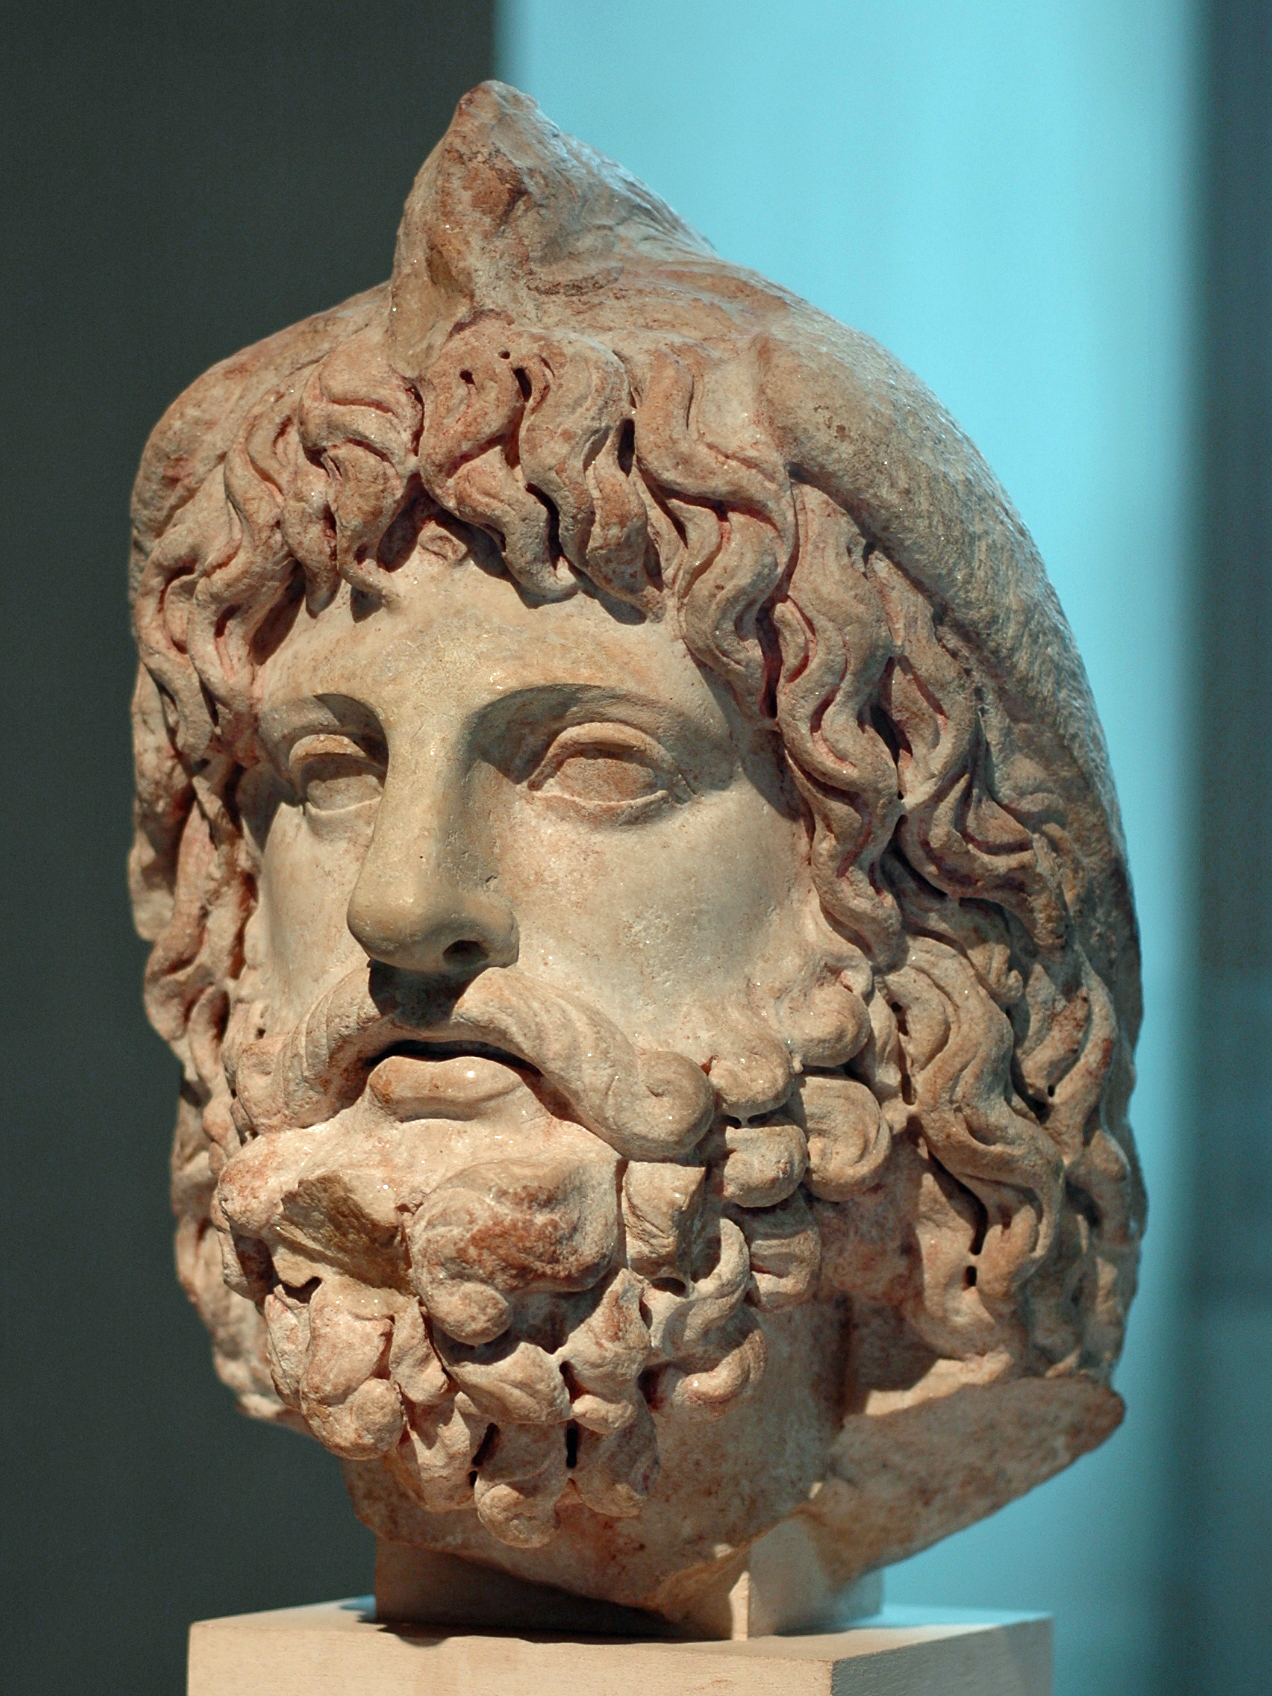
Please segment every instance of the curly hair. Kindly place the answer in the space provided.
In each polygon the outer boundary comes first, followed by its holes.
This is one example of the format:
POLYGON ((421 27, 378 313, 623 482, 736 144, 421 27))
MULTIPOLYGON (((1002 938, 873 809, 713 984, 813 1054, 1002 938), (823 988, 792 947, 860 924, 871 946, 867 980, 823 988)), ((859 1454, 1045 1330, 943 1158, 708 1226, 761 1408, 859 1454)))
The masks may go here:
POLYGON ((536 131, 512 162, 490 142, 486 90, 470 95, 407 205, 393 282, 245 352, 205 376, 156 428, 137 484, 131 592, 141 662, 134 705, 138 830, 130 867, 139 930, 151 941, 146 1008, 185 1068, 172 1163, 179 1273, 213 1335, 218 1368, 249 1412, 294 1421, 275 1393, 258 1306, 225 1285, 210 1210, 217 1177, 242 1140, 229 1057, 256 884, 236 797, 256 761, 258 670, 301 616, 317 616, 341 592, 376 606, 427 525, 490 552, 532 603, 590 591, 611 608, 672 620, 692 655, 727 685, 746 717, 771 731, 805 811, 813 882, 825 923, 863 968, 841 972, 805 1054, 806 1195, 822 1239, 822 1293, 851 1295, 859 1329, 850 1412, 894 1411, 944 1394, 952 1379, 1109 1378, 1132 1294, 1145 1204, 1127 1119, 1138 1008, 1137 951, 1124 862, 1094 714, 1068 634, 1023 528, 977 457, 929 395, 883 355, 760 280, 721 264, 642 188, 555 132, 536 131), (552 177, 563 149, 600 208, 553 202, 552 177))
MULTIPOLYGON (((425 522, 440 516, 493 537, 510 578, 543 601, 575 594, 581 581, 652 618, 673 614, 693 655, 726 681, 750 718, 774 725, 807 813, 813 878, 826 918, 873 963, 867 1041, 850 1067, 881 1103, 886 1136, 911 1136, 942 1177, 945 1207, 975 1220, 965 1266, 927 1268, 906 1315, 934 1352, 959 1357, 1007 1347, 1017 1369, 1108 1371, 1117 1355, 1135 1257, 1141 1203, 1124 1116, 1130 1078, 1127 1034, 1072 922, 1085 897, 1060 798, 1014 736, 1008 707, 966 636, 839 504, 788 473, 771 441, 731 428, 739 353, 686 339, 652 348, 521 327, 487 313, 455 329, 418 384, 393 370, 379 323, 359 328, 250 409, 217 466, 163 528, 136 574, 138 837, 132 868, 141 922, 154 938, 146 997, 152 1022, 187 1062, 186 1104, 175 1158, 188 1281, 215 1163, 237 1143, 220 1052, 254 891, 234 801, 241 773, 257 759, 254 674, 304 604, 317 614, 340 589, 378 600, 425 522)), ((824 1203, 853 1205, 831 1178, 821 1184, 824 1203)))

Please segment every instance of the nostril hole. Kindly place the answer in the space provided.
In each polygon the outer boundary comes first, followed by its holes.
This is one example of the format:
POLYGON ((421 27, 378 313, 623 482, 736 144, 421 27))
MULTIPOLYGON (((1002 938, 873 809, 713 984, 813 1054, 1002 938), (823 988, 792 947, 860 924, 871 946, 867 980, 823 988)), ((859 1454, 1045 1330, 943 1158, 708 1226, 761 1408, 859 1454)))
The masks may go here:
POLYGON ((485 947, 478 941, 470 939, 456 940, 444 950, 443 959, 447 966, 458 969, 475 966, 483 962, 486 955, 485 947))

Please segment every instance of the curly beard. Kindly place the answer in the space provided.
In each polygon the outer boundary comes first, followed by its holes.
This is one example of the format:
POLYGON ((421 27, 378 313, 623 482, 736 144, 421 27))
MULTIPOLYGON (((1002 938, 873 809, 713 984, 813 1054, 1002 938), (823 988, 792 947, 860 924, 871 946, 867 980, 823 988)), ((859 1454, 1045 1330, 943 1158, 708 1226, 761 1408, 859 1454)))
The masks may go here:
MULTIPOLYGON (((539 1547, 555 1535, 558 1505, 570 1494, 608 1518, 636 1517, 657 1476, 660 1420, 725 1411, 759 1384, 767 1353, 759 1313, 807 1301, 819 1282, 821 1240, 803 1189, 811 1151, 824 1172, 862 1182, 887 1155, 888 1125, 869 1090, 844 1076, 797 1077, 788 1043, 753 1013, 735 1009, 706 1065, 675 1053, 639 1054, 603 1015, 511 968, 485 973, 443 1004, 382 984, 364 967, 343 979, 289 1032, 265 1035, 262 1003, 240 1004, 225 1050, 241 1144, 221 1169, 212 1207, 230 1285, 256 1300, 264 1319, 276 1393, 326 1446, 349 1460, 377 1457, 426 1511, 473 1509, 492 1536, 513 1547, 539 1547)), ((812 1062, 837 1066, 869 1036, 861 1001, 830 968, 806 973, 795 994, 812 1062)))

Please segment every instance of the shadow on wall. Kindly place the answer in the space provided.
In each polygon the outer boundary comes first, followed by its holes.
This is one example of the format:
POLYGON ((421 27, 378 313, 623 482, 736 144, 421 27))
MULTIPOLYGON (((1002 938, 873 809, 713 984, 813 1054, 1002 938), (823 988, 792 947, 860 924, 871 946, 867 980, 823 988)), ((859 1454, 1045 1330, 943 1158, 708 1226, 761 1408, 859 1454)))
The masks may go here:
POLYGON ((1205 450, 1198 547, 1197 616, 1202 635, 1198 780, 1200 922, 1195 1006, 1199 1043, 1193 1164, 1195 1213, 1187 1418, 1180 1436, 1181 1518, 1176 1526, 1172 1658, 1179 1696, 1262 1696, 1272 1678, 1272 1467, 1267 1438, 1272 1379, 1272 916, 1266 895, 1272 870, 1272 743, 1268 723, 1272 668, 1272 5, 1266 0, 1212 0, 1209 23, 1203 164, 1206 193, 1202 231, 1205 450))

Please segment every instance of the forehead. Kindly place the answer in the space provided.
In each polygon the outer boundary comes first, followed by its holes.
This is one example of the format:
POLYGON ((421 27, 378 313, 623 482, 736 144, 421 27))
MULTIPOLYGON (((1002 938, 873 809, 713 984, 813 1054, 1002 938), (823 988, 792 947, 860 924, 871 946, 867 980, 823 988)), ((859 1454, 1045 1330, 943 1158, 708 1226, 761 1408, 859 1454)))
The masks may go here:
POLYGON ((487 568, 469 553, 435 552, 422 543, 389 580, 385 603, 365 612, 347 588, 319 615, 302 610, 285 640, 260 669, 259 684, 263 729, 279 729, 292 707, 329 693, 366 702, 389 730, 406 730, 425 716, 478 711, 501 699, 511 702, 528 693, 561 690, 588 697, 631 700, 656 716, 662 712, 697 725, 712 738, 741 728, 726 691, 691 657, 672 615, 656 619, 581 590, 560 602, 531 602, 511 579, 487 568))

